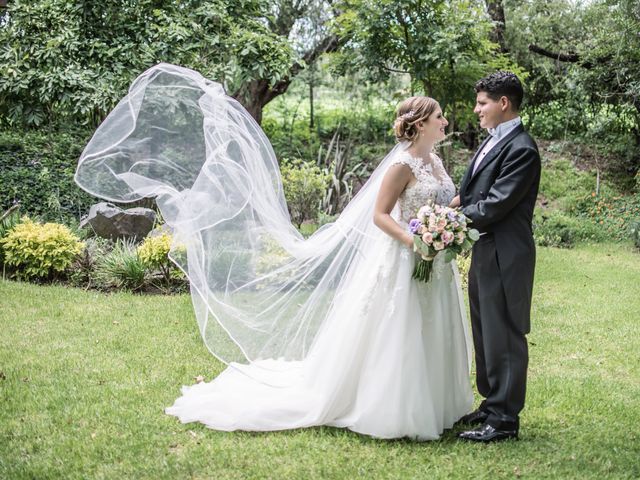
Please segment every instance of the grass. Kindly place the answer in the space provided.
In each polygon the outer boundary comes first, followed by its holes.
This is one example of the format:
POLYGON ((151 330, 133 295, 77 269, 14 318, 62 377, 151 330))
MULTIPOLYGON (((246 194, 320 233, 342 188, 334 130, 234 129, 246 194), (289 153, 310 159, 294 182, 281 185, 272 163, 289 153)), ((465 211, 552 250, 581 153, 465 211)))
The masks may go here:
POLYGON ((0 281, 0 479, 93 478, 275 478, 538 478, 640 478, 640 365, 637 354, 640 349, 638 280, 640 276, 640 257, 628 244, 581 246, 573 250, 539 249, 532 332, 529 336, 531 356, 527 403, 522 416, 521 440, 486 446, 459 442, 451 431, 435 442, 381 441, 332 427, 259 434, 215 432, 197 424, 182 425, 162 412, 179 394, 179 385, 192 383, 198 374, 210 380, 224 367, 209 354, 200 339, 188 296, 140 296, 122 293, 109 295, 62 287, 0 281))

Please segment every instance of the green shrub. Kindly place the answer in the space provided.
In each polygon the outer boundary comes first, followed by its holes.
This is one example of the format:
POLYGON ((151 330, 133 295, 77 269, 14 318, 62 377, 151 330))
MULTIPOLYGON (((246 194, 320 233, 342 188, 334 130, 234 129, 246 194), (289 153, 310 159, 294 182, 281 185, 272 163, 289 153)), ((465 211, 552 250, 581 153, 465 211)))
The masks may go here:
MULTIPOLYGON (((4 238, 13 227, 20 223, 20 217, 17 205, 8 210, 0 216, 0 239, 4 238)), ((4 265, 4 250, 2 245, 0 242, 0 265, 4 265)))
POLYGON ((563 210, 569 211, 577 206, 583 198, 590 194, 595 188, 596 182, 594 173, 587 171, 578 170, 570 160, 561 158, 551 162, 545 159, 541 173, 540 186, 539 191, 544 199, 563 210))
POLYGON ((574 246, 576 242, 587 240, 603 240, 603 234, 591 221, 570 216, 557 210, 549 210, 542 212, 536 212, 534 220, 534 237, 537 244, 543 246, 548 246, 570 248, 574 246))
POLYGON ((602 238, 621 241, 628 239, 629 230, 633 222, 640 220, 640 193, 622 195, 604 187, 599 195, 592 193, 582 198, 571 212, 574 215, 595 225, 602 233, 602 238))
POLYGON ((71 219, 78 219, 87 212, 90 206, 97 200, 80 189, 74 182, 73 178, 79 156, 89 137, 90 132, 59 132, 43 133, 39 131, 1 131, 0 139, 0 210, 7 209, 16 202, 20 202, 22 211, 46 221, 52 221, 66 223, 71 219))
MULTIPOLYGON (((309 113, 306 102, 301 105, 292 105, 283 97, 270 103, 265 110, 262 125, 279 159, 299 157, 308 158, 316 158, 321 145, 327 147, 337 130, 341 131, 341 139, 353 145, 354 155, 358 156, 357 148, 383 145, 383 150, 388 151, 394 143, 392 129, 394 114, 392 105, 362 105, 357 103, 337 105, 333 107, 321 104, 317 105, 314 114, 314 129, 309 128, 309 113)), ((377 155, 363 160, 373 162, 380 159, 377 155)), ((358 157, 356 164, 363 159, 358 157)))
POLYGON ((584 113, 584 108, 579 104, 577 99, 570 99, 563 101, 551 101, 544 104, 535 106, 531 105, 526 106, 522 113, 523 121, 527 126, 529 131, 535 138, 546 139, 560 139, 564 138, 569 134, 574 134, 584 131, 586 120, 584 113))
POLYGON ((455 185, 459 186, 460 185, 465 174, 468 168, 468 164, 458 164, 454 165, 450 176, 455 185))
POLYGON ((285 196, 291 217, 292 221, 300 228, 301 224, 306 220, 314 221, 317 217, 329 178, 328 174, 313 164, 294 159, 295 160, 285 160, 281 166, 281 172, 285 196))
POLYGON ((461 286, 463 290, 467 291, 468 287, 468 275, 471 263, 471 256, 470 252, 465 255, 458 255, 456 259, 457 266, 460 274, 461 286))
POLYGON ((182 271, 170 260, 169 256, 173 239, 171 235, 165 232, 160 235, 146 237, 144 241, 137 247, 137 252, 140 259, 150 271, 159 271, 163 279, 165 286, 169 287, 174 280, 183 283, 185 277, 182 271))
POLYGON ((34 222, 27 217, 23 217, 22 221, 11 229, 0 242, 4 251, 5 264, 16 267, 18 276, 30 279, 42 279, 49 278, 55 274, 63 272, 70 266, 74 259, 83 250, 83 243, 64 225, 53 223, 42 224, 34 222))
POLYGON ((68 279, 71 285, 78 287, 84 287, 88 288, 96 286, 96 271, 102 258, 108 254, 112 247, 112 243, 110 240, 98 237, 91 237, 83 241, 85 247, 81 253, 75 258, 69 269, 68 279))
POLYGON ((122 289, 134 291, 142 289, 147 283, 148 279, 147 268, 143 261, 139 258, 135 243, 127 240, 118 240, 111 251, 102 257, 98 262, 96 267, 95 278, 99 288, 106 289, 122 289))
POLYGON ((141 261, 151 268, 155 268, 160 269, 167 268, 170 261, 168 257, 171 247, 172 238, 170 234, 165 233, 154 237, 148 237, 136 248, 141 261))

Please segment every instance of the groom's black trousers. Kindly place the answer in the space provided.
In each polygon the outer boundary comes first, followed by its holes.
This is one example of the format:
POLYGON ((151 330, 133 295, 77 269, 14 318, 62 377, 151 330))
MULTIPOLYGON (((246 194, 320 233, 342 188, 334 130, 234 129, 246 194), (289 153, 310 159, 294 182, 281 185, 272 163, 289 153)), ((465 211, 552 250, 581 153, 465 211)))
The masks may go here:
POLYGON ((515 430, 519 428, 519 413, 524 406, 526 387, 526 374, 528 362, 528 351, 526 338, 511 318, 507 308, 507 301, 493 234, 487 233, 474 244, 469 275, 469 297, 476 365, 476 378, 478 391, 485 399, 479 407, 490 414, 486 422, 498 429, 515 430))

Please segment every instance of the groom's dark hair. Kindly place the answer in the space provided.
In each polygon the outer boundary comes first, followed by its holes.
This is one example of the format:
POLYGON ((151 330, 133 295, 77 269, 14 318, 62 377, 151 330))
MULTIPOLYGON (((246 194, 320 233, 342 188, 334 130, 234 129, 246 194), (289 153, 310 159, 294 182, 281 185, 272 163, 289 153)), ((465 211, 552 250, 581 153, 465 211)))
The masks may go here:
POLYGON ((485 92, 489 98, 495 101, 499 100, 503 96, 507 97, 517 112, 520 108, 524 94, 522 85, 519 79, 514 73, 506 71, 498 71, 481 79, 476 83, 475 88, 476 93, 485 92))

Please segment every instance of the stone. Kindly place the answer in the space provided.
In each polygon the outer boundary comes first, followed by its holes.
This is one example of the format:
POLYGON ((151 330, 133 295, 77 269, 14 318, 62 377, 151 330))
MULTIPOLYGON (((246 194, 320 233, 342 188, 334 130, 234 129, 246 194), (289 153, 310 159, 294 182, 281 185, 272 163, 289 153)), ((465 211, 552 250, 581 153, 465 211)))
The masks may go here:
POLYGON ((90 228, 98 237, 107 238, 112 240, 121 239, 132 239, 135 241, 140 241, 146 237, 153 228, 156 220, 156 214, 152 209, 139 207, 132 208, 124 210, 111 203, 105 202, 101 202, 91 206, 90 210, 87 216, 83 218, 80 224, 80 228, 90 228))
POLYGON ((165 223, 157 226, 148 234, 148 237, 157 237, 161 236, 165 234, 173 235, 174 231, 174 229, 165 223))

